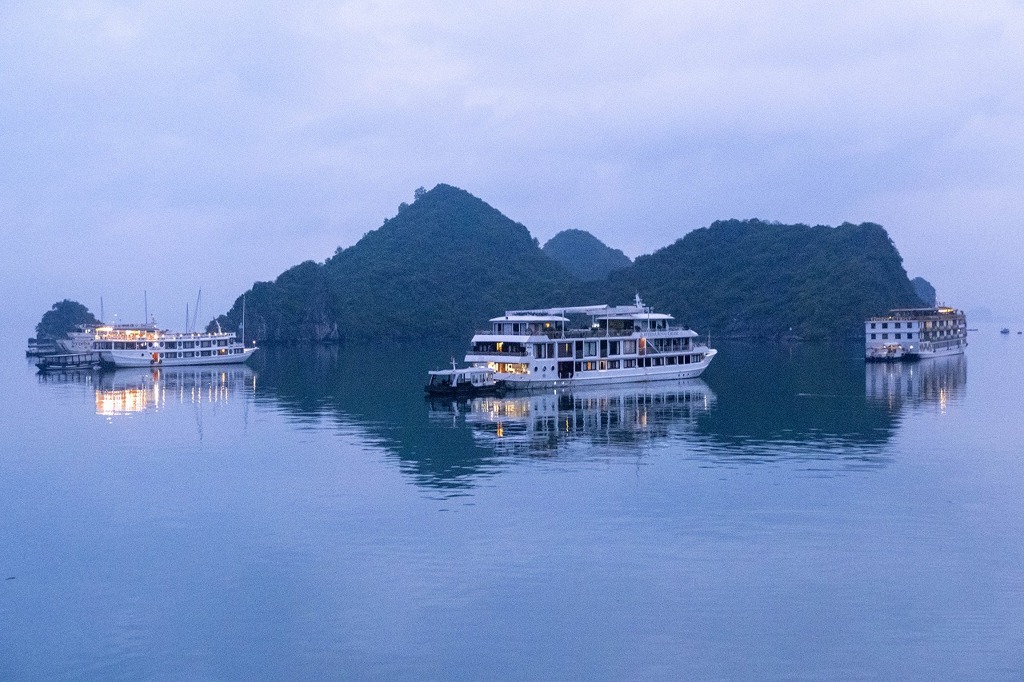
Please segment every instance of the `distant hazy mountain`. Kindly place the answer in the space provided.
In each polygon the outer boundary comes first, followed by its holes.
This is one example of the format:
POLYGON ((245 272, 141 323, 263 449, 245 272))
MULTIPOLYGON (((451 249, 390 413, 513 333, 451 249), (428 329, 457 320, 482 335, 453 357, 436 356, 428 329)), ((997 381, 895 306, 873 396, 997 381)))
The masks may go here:
MULTIPOLYGON (((873 224, 828 226, 784 225, 759 221, 722 221, 690 233, 675 243, 612 272, 605 280, 585 282, 546 254, 562 248, 553 238, 543 252, 526 228, 465 191, 445 184, 428 191, 416 190, 416 200, 347 249, 340 249, 323 263, 308 261, 283 272, 274 282, 258 282, 246 294, 246 335, 263 343, 334 342, 345 340, 418 340, 439 337, 464 338, 507 309, 604 303, 627 304, 637 292, 650 304, 703 332, 735 336, 800 336, 810 338, 853 336, 861 333, 864 318, 896 306, 921 305, 884 228, 873 224)), ((615 252, 582 231, 555 238, 579 261, 594 263, 615 252)), ((216 320, 226 329, 237 330, 243 306, 241 296, 229 312, 216 320)))
POLYGON ((931 306, 936 305, 936 290, 928 281, 921 277, 915 277, 911 283, 919 299, 924 303, 931 306))
POLYGON ((633 262, 620 250, 610 248, 588 232, 576 229, 569 229, 558 233, 543 246, 544 253, 583 281, 592 281, 603 280, 614 270, 629 267, 633 262))

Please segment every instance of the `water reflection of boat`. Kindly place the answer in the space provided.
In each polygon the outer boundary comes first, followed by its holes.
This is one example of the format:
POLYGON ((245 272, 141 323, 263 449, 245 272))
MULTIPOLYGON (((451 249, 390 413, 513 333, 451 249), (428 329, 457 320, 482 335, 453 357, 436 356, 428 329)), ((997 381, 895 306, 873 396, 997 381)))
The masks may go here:
POLYGON ((253 385, 255 380, 255 373, 247 366, 234 365, 230 366, 194 366, 175 368, 145 369, 121 369, 99 375, 95 382, 96 413, 107 416, 162 409, 168 402, 181 404, 226 402, 231 395, 253 385))
POLYGON ((959 355, 929 358, 913 364, 890 363, 871 363, 866 365, 865 376, 865 393, 869 400, 884 401, 894 406, 909 403, 934 403, 944 407, 950 399, 961 396, 966 383, 967 371, 966 355, 959 355))
POLYGON ((478 398, 460 401, 430 400, 431 419, 436 422, 463 420, 473 431, 474 437, 502 450, 523 451, 534 454, 548 453, 573 440, 610 445, 647 441, 670 436, 676 428, 693 424, 699 416, 708 412, 715 399, 714 394, 701 379, 689 379, 652 383, 625 384, 614 386, 551 390, 543 392, 478 398))

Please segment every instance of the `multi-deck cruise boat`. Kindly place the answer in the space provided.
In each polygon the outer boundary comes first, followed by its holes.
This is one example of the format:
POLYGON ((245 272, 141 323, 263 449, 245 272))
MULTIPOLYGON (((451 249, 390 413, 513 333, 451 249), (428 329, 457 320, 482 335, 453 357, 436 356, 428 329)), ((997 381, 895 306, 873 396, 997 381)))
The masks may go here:
POLYGON ((962 354, 967 346, 967 326, 965 314, 961 311, 947 307, 893 309, 887 315, 869 318, 865 323, 865 356, 867 361, 885 361, 908 360, 962 354))
POLYGON ((718 352, 700 341, 696 332, 686 328, 671 326, 672 315, 654 312, 637 296, 632 306, 610 306, 606 305, 506 311, 505 315, 491 319, 491 329, 475 335, 464 360, 472 366, 487 367, 494 371, 494 378, 504 382, 505 390, 590 385, 692 378, 699 376, 718 352), (589 327, 570 327, 570 317, 589 319, 589 327))
POLYGON ((118 367, 184 366, 195 365, 241 363, 248 359, 255 350, 255 346, 246 346, 238 340, 233 332, 189 332, 181 333, 162 330, 153 325, 120 325, 88 328, 71 334, 66 342, 65 350, 80 353, 87 352, 98 353, 102 364, 118 367))

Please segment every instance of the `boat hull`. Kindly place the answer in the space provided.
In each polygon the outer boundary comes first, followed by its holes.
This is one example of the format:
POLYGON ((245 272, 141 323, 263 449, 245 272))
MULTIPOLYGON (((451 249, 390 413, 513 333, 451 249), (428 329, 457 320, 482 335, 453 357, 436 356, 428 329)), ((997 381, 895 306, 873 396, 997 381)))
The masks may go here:
POLYGON ((135 367, 165 367, 232 364, 244 363, 256 349, 251 347, 245 349, 240 353, 213 354, 208 356, 178 357, 173 358, 157 356, 154 360, 154 353, 136 350, 106 350, 101 353, 102 362, 106 365, 120 368, 135 367))
POLYGON ((504 381, 505 389, 510 391, 529 390, 541 388, 576 388, 620 384, 630 384, 661 381, 672 381, 697 378, 704 372, 717 353, 715 349, 709 349, 700 362, 683 365, 671 365, 610 370, 601 370, 577 373, 570 378, 559 378, 549 379, 542 376, 528 375, 495 374, 495 377, 504 381))

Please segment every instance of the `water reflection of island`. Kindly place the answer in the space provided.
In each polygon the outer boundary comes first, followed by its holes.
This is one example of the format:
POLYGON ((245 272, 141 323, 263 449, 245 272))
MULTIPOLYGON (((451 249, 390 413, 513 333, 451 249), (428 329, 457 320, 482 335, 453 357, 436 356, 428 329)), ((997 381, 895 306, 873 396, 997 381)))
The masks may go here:
POLYGON ((503 454, 551 455, 572 442, 583 443, 589 446, 618 446, 645 443, 661 438, 667 439, 678 433, 691 431, 698 417, 711 409, 715 396, 701 379, 632 384, 575 390, 570 389, 504 397, 484 397, 463 401, 430 401, 429 413, 433 422, 457 427, 468 426, 479 444, 503 454))
POLYGON ((105 416, 120 415, 165 408, 168 403, 185 404, 219 403, 227 401, 231 395, 246 389, 254 389, 255 373, 247 366, 207 366, 154 369, 121 369, 100 374, 94 380, 96 413, 105 416))
POLYGON ((909 363, 868 363, 865 372, 865 393, 868 400, 883 403, 893 410, 906 406, 933 405, 945 409, 950 402, 962 398, 966 389, 967 371, 967 358, 962 354, 951 356, 931 358, 909 363))

